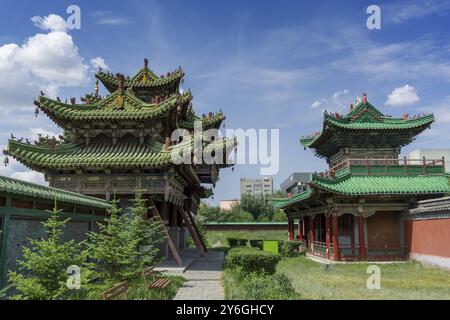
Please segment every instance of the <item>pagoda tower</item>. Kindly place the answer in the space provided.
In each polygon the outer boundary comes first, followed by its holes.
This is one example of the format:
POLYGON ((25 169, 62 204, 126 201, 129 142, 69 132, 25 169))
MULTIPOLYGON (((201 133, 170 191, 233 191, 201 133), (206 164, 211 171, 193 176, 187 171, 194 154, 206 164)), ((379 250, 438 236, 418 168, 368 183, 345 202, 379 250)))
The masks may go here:
POLYGON ((307 190, 283 199, 272 199, 273 206, 281 209, 287 214, 289 223, 289 240, 297 239, 303 242, 310 253, 334 260, 382 260, 407 259, 409 252, 409 240, 404 228, 408 219, 408 209, 420 200, 440 197, 450 192, 449 176, 446 172, 444 159, 409 159, 399 157, 402 147, 412 142, 416 136, 429 127, 434 121, 433 114, 412 116, 405 114, 398 119, 384 114, 368 102, 365 93, 359 103, 350 106, 350 110, 346 115, 325 112, 322 131, 299 140, 304 147, 313 149, 318 157, 325 158, 329 166, 326 172, 313 174, 307 190), (294 219, 299 219, 298 235, 294 230, 294 219))
POLYGON ((37 115, 41 111, 65 131, 60 137, 39 137, 38 141, 26 143, 10 139, 4 153, 13 157, 29 168, 43 173, 50 186, 108 200, 119 198, 123 208, 128 208, 138 189, 149 202, 152 215, 161 217, 170 235, 168 245, 175 258, 179 260, 177 250, 185 246, 187 228, 202 254, 206 249, 192 217, 196 212, 201 198, 208 198, 213 191, 204 184, 216 185, 220 169, 228 166, 226 159, 235 146, 234 139, 218 139, 201 142, 204 149, 211 153, 220 152, 223 157, 218 161, 211 164, 192 162, 174 163, 174 155, 194 146, 194 139, 171 141, 171 133, 177 129, 184 129, 193 134, 195 122, 200 123, 203 129, 219 129, 225 118, 222 112, 199 116, 195 114, 192 104, 192 95, 190 91, 181 92, 179 88, 185 74, 181 68, 158 77, 148 66, 148 60, 144 59, 144 67, 131 77, 98 70, 95 92, 85 95, 78 104, 75 98, 64 101, 47 97, 42 93, 35 101, 37 115), (99 94, 99 80, 109 92, 103 98, 99 94))

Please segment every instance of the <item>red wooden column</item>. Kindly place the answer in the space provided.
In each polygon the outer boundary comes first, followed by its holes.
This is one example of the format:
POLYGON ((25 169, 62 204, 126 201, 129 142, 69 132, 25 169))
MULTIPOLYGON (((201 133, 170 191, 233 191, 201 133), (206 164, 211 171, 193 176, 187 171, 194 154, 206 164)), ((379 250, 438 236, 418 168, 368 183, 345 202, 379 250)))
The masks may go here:
POLYGON ((293 240, 294 236, 294 224, 292 219, 290 217, 288 220, 288 238, 291 242, 293 240))
POLYGON ((334 212, 331 217, 332 223, 332 233, 333 239, 332 237, 333 245, 333 259, 336 261, 340 260, 339 240, 338 239, 338 218, 335 212, 334 212))
POLYGON ((331 236, 330 235, 331 231, 330 224, 330 216, 326 214, 325 219, 326 243, 326 256, 329 260, 330 256, 330 240, 331 236))
POLYGON ((310 216, 309 219, 309 239, 310 249, 310 253, 313 254, 314 250, 314 216, 310 216))
POLYGON ((359 256, 360 260, 367 260, 367 256, 365 244, 364 227, 364 217, 362 213, 360 213, 358 217, 358 226, 359 246, 359 256))
POLYGON ((355 220, 356 218, 353 214, 351 217, 350 229, 351 227, 351 233, 350 238, 351 236, 351 245, 352 257, 355 258, 355 230, 354 225, 355 227, 355 220))
POLYGON ((299 240, 303 240, 304 236, 303 232, 304 222, 304 218, 300 218, 299 220, 298 229, 298 236, 299 240))

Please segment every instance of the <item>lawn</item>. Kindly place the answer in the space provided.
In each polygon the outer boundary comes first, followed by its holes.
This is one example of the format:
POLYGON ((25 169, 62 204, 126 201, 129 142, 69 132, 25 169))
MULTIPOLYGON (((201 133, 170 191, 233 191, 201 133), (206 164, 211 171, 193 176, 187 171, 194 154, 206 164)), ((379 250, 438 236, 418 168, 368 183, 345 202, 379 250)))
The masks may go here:
POLYGON ((287 232, 284 230, 270 230, 272 231, 264 230, 258 231, 207 231, 206 235, 207 237, 208 245, 211 247, 223 247, 228 246, 227 238, 238 238, 252 240, 250 239, 273 240, 287 240, 287 232))
POLYGON ((416 262, 410 262, 386 264, 379 264, 381 271, 381 289, 370 290, 365 286, 368 277, 367 268, 370 264, 341 264, 331 265, 327 268, 323 265, 301 256, 296 258, 283 258, 277 266, 277 273, 284 273, 290 278, 295 289, 302 299, 420 299, 450 299, 450 272, 425 266, 416 262))

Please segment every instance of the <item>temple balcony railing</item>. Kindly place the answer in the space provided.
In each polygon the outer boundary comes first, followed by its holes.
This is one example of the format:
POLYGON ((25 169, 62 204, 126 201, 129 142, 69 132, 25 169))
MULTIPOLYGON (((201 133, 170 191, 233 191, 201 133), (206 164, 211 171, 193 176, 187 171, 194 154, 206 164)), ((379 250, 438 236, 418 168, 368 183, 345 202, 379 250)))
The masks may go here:
POLYGON ((404 176, 409 175, 426 175, 441 174, 445 172, 445 160, 443 156, 441 159, 426 159, 425 157, 421 159, 409 159, 405 157, 403 158, 349 158, 338 164, 332 167, 328 170, 319 174, 320 176, 330 178, 338 178, 346 174, 367 176, 376 175, 400 175, 404 176))

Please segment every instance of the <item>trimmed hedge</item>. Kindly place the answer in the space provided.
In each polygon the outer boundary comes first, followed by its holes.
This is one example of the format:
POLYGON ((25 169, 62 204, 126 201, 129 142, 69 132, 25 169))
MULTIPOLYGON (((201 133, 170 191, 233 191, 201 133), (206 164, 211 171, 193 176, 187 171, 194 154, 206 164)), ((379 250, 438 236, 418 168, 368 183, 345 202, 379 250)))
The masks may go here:
POLYGON ((234 247, 238 246, 238 239, 236 238, 227 238, 227 241, 230 247, 234 247))
POLYGON ((253 247, 257 248, 262 249, 263 245, 263 240, 259 240, 253 239, 248 242, 250 242, 250 246, 253 247))
POLYGON ((239 268, 242 272, 247 273, 255 272, 257 273, 274 274, 276 270, 276 265, 281 259, 280 255, 277 255, 272 253, 259 250, 256 248, 243 247, 231 249, 228 253, 226 261, 228 267, 233 268, 239 268))

